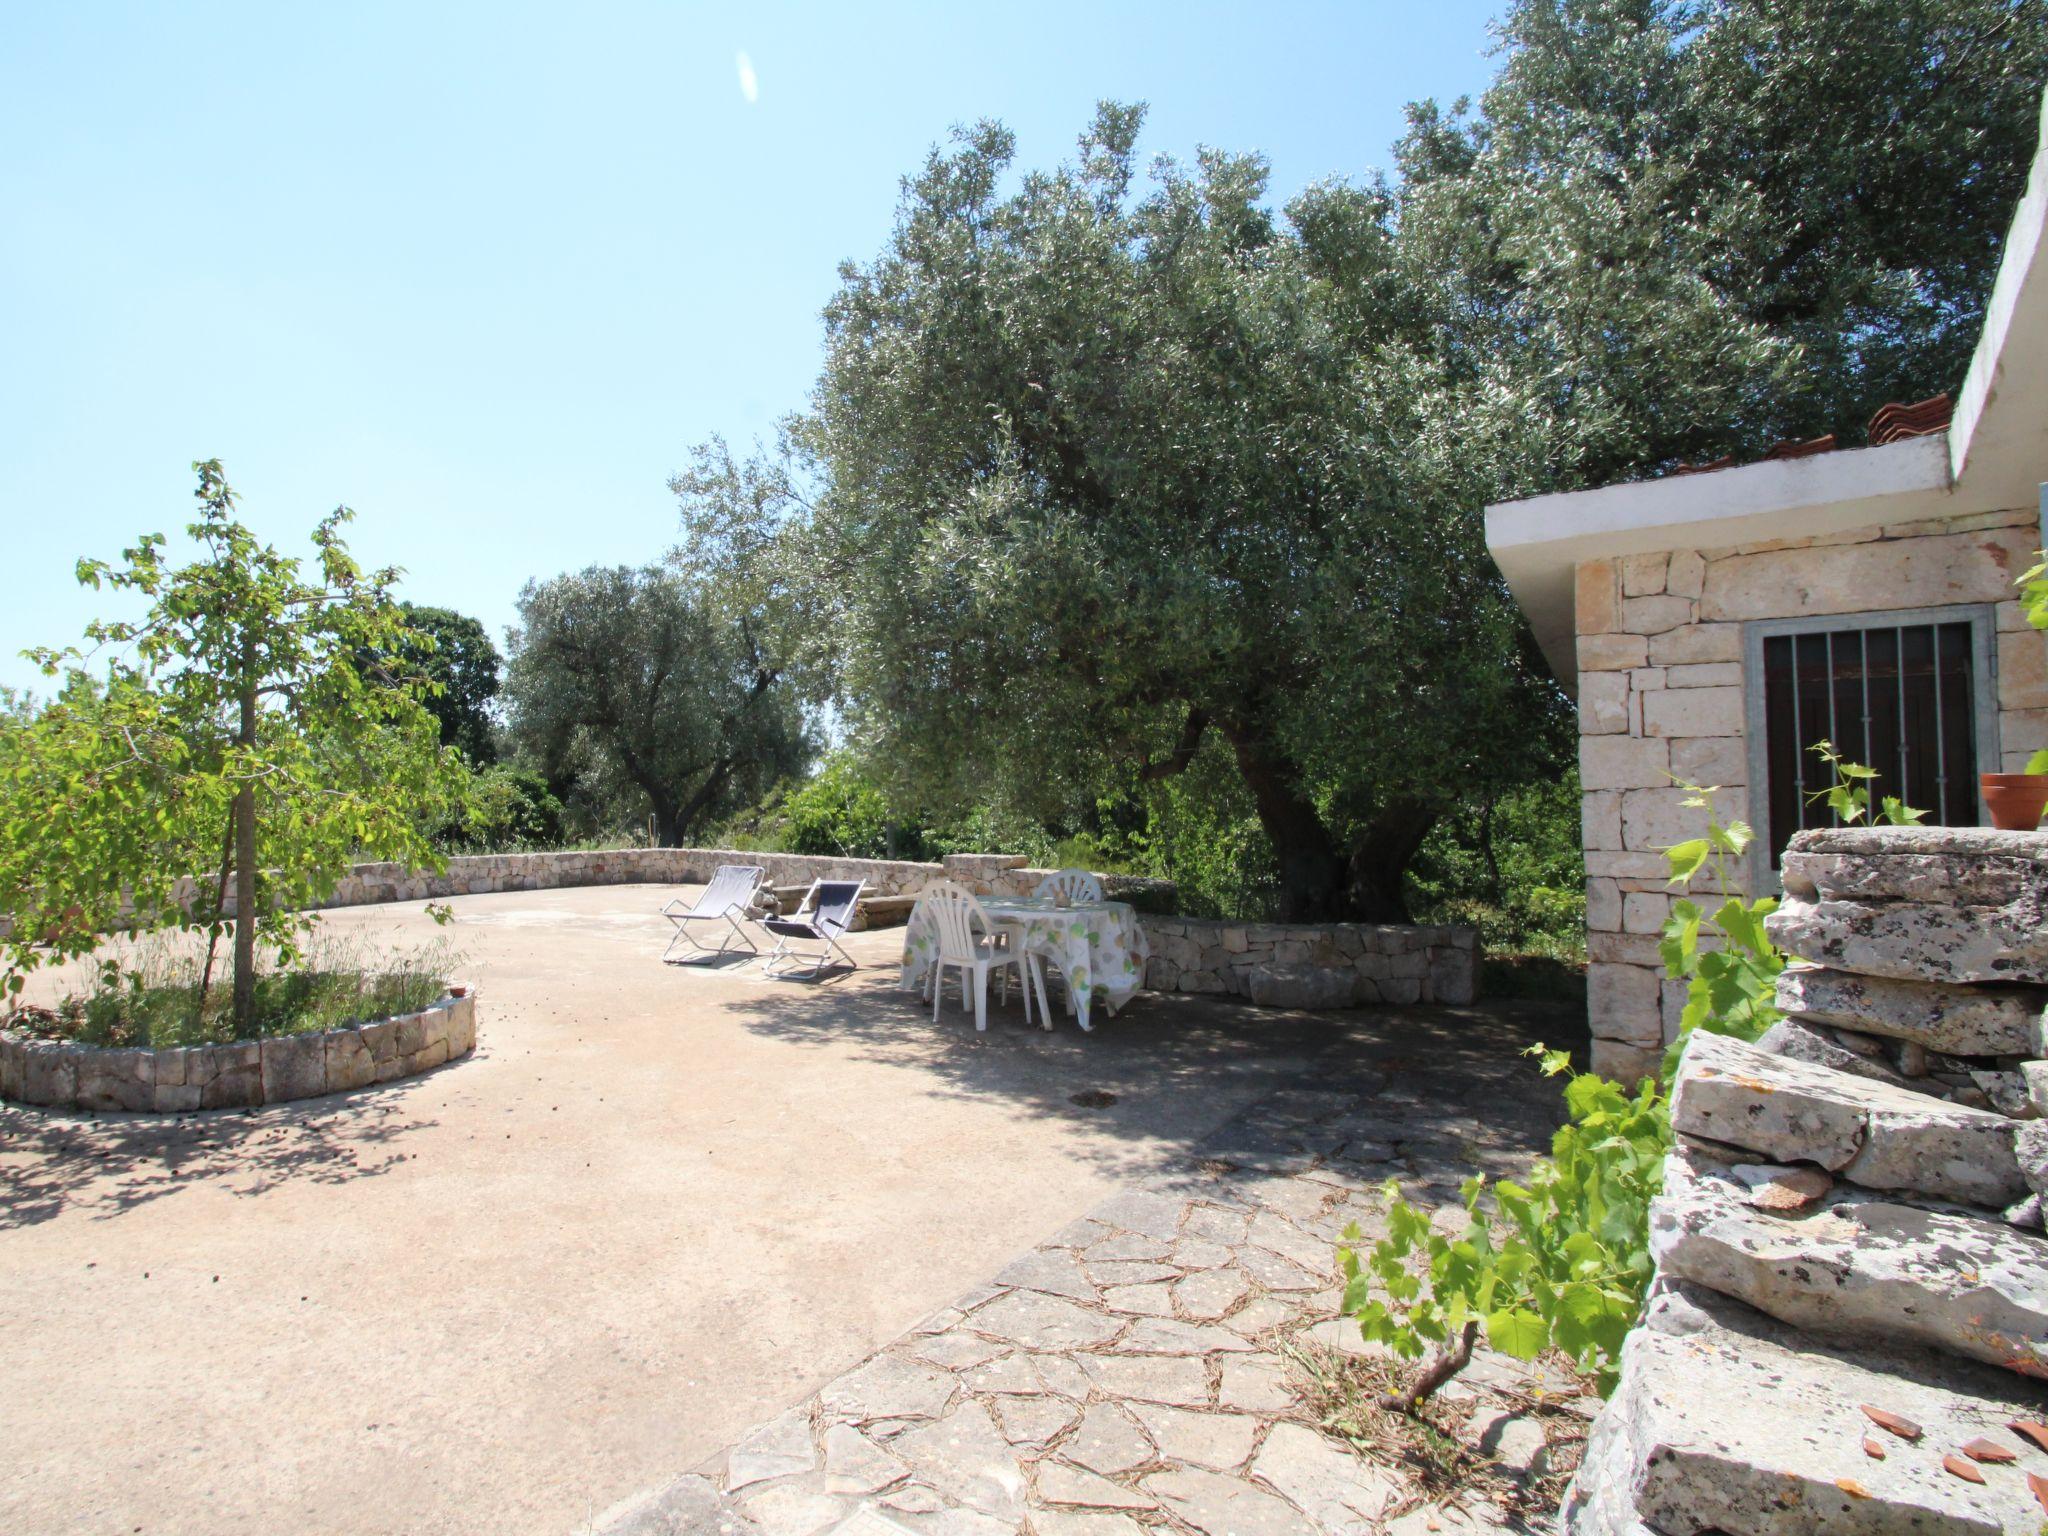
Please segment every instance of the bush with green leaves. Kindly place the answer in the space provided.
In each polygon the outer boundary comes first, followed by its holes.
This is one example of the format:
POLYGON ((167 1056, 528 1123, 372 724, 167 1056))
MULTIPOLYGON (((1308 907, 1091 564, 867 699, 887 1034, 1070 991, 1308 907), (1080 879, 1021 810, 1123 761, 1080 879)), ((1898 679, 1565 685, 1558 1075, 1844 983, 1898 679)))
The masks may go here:
MULTIPOLYGON (((1365 1338, 1411 1360, 1430 1355, 1427 1365, 1381 1406, 1411 1414, 1466 1363, 1482 1330, 1493 1348, 1523 1360, 1555 1348, 1607 1391, 1614 1383, 1622 1340, 1639 1315, 1651 1274, 1648 1207, 1659 1191, 1672 1132, 1665 1078, 1645 1075, 1631 1088, 1590 1073, 1575 1073, 1565 1089, 1566 1120, 1525 1181, 1492 1185, 1493 1214, 1484 1211, 1485 1183, 1475 1178, 1464 1185, 1465 1225, 1462 1236, 1447 1235, 1389 1184, 1387 1234, 1370 1248, 1339 1252, 1347 1283, 1343 1311, 1358 1318, 1365 1338)), ((1665 850, 1671 885, 1688 892, 1704 878, 1721 901, 1710 910, 1686 895, 1675 901, 1660 944, 1669 976, 1687 981, 1687 1004, 1664 1072, 1667 1079, 1689 1034, 1700 1029, 1755 1039, 1779 1017, 1772 999, 1784 959, 1762 928, 1776 901, 1742 896, 1735 872, 1754 835, 1743 821, 1721 819, 1710 788, 1687 785, 1686 806, 1704 812, 1705 832, 1665 850)), ((1567 1052, 1532 1049, 1551 1076, 1570 1070, 1567 1052)))
MULTIPOLYGON (((2041 560, 2023 572, 2016 582, 2020 592, 2019 600, 2029 625, 2037 630, 2048 630, 2048 550, 2041 550, 2041 560)), ((2030 756, 2025 771, 2029 773, 2048 773, 2048 749, 2039 749, 2030 756)))
MULTIPOLYGON (((1577 1073, 1564 1090, 1568 1119, 1554 1135, 1550 1157, 1536 1161, 1525 1181, 1493 1184, 1494 1219, 1481 1206, 1487 1183, 1477 1176, 1464 1183, 1465 1230, 1456 1236, 1438 1231, 1427 1212, 1402 1199, 1390 1182, 1387 1234, 1371 1247, 1339 1250, 1346 1286, 1343 1311, 1359 1319, 1363 1337, 1411 1360, 1432 1353, 1431 1363, 1384 1407, 1411 1412, 1467 1362, 1482 1330, 1493 1349, 1526 1361, 1554 1347, 1609 1389, 1622 1342, 1638 1315, 1652 1271, 1647 1242, 1649 1202, 1659 1193, 1670 1136, 1669 1109, 1659 1083, 1648 1078, 1632 1093, 1592 1073, 1577 1073)), ((1535 1048, 1548 1075, 1568 1071, 1568 1053, 1535 1048)), ((1356 1246, 1360 1235, 1355 1227, 1345 1234, 1356 1246)))
POLYGON ((1659 951, 1669 977, 1686 981, 1687 992, 1677 1037, 1666 1060, 1666 1072, 1674 1070, 1678 1051, 1693 1030, 1702 1028, 1754 1041, 1782 1016, 1773 1003, 1777 978, 1785 959, 1764 931, 1764 921, 1779 905, 1774 897, 1745 898, 1734 871, 1753 840, 1752 828, 1740 820, 1722 821, 1713 800, 1715 790, 1687 784, 1684 805, 1706 812, 1706 830, 1701 837, 1680 842, 1665 851, 1672 885, 1688 889, 1704 875, 1721 899, 1710 911, 1688 896, 1675 900, 1660 935, 1659 951))
POLYGON ((857 757, 842 749, 827 757, 813 776, 785 790, 781 803, 787 852, 857 858, 893 858, 904 842, 886 795, 873 778, 863 772, 857 757))
POLYGON ((543 774, 518 764, 498 763, 473 774, 467 815, 445 827, 439 842, 448 849, 461 852, 493 852, 554 849, 564 841, 564 808, 543 774))
POLYGON ((1446 815, 1425 842, 1410 871, 1411 905, 1420 921, 1465 923, 1478 929, 1488 955, 1538 956, 1572 965, 1582 964, 1585 956, 1584 864, 1580 846, 1580 795, 1578 774, 1573 770, 1538 782, 1473 797, 1446 815))

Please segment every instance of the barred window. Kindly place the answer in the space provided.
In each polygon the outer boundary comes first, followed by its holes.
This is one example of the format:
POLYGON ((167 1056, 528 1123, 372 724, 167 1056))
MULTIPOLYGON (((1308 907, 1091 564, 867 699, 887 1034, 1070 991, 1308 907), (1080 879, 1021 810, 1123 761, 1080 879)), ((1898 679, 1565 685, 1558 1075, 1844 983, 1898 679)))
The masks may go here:
POLYGON ((1929 824, 1979 825, 1979 763, 1997 763, 1992 612, 1986 606, 1752 624, 1747 635, 1751 780, 1750 818, 1759 836, 1759 873, 1773 876, 1781 853, 1796 830, 1832 824, 1832 812, 1814 793, 1832 783, 1829 769, 1809 749, 1820 740, 1832 741, 1842 756, 1876 770, 1871 801, 1891 794, 1926 813, 1929 824))

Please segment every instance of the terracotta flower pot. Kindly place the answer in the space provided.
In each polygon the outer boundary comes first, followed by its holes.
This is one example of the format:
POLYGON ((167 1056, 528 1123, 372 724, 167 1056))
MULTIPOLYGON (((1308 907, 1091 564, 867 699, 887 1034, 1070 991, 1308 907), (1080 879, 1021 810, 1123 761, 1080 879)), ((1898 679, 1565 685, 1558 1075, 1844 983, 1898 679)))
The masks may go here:
POLYGON ((1981 791, 1995 828, 2006 830, 2032 831, 2038 829, 2044 808, 2048 806, 2048 774, 2018 773, 1982 773, 1980 777, 1981 791))
POLYGON ((450 996, 459 999, 467 995, 469 988, 465 985, 452 985, 447 989, 450 996))

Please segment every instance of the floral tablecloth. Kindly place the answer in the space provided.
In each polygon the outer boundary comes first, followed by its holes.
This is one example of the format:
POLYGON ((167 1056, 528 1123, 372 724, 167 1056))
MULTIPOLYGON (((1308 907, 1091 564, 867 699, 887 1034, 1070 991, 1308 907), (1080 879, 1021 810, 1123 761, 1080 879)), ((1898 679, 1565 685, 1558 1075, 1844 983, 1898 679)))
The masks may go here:
MULTIPOLYGON (((1115 1013, 1141 988, 1150 949, 1133 907, 1123 902, 1090 903, 1058 910, 1047 898, 985 898, 981 906, 998 929, 1012 934, 1011 941, 1056 967, 1067 978, 1072 1008, 1082 1030, 1090 1029, 1091 1002, 1100 995, 1115 1013)), ((937 956, 937 929, 921 901, 911 914, 906 929, 900 985, 903 990, 919 991, 937 956)))

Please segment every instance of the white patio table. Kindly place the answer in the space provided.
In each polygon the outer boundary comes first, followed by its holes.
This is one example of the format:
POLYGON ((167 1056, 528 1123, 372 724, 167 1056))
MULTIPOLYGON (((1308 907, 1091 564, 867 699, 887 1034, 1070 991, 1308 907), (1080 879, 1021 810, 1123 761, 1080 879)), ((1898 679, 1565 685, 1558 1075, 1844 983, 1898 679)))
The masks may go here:
MULTIPOLYGON (((1067 979, 1072 1011, 1082 1031, 1091 1030, 1091 1002, 1100 995, 1114 1015, 1141 988, 1150 947, 1129 903, 1108 901, 1057 907, 1049 897, 994 897, 981 899, 981 906, 995 927, 1011 935, 1011 942, 1053 963, 1067 979)), ((921 902, 912 911, 906 929, 900 984, 903 990, 919 992, 938 952, 935 926, 921 902)))

